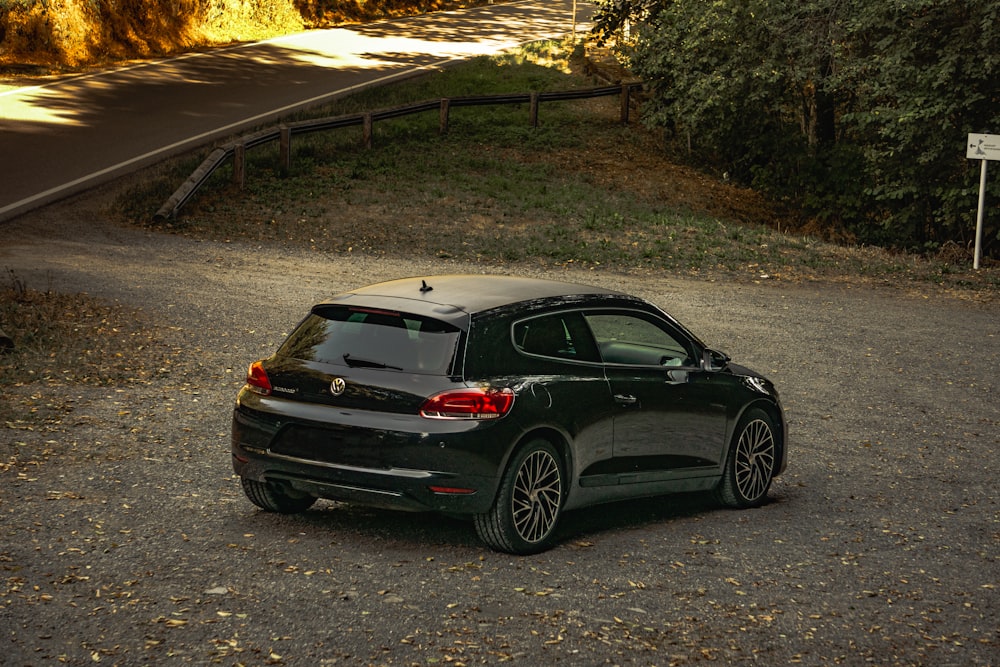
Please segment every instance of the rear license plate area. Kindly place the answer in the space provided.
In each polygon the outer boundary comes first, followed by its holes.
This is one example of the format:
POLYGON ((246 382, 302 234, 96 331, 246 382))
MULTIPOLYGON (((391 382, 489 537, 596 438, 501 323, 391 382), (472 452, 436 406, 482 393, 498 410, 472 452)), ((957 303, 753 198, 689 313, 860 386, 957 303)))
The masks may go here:
POLYGON ((270 449, 273 453, 323 463, 363 467, 383 467, 378 438, 346 429, 332 429, 309 427, 298 425, 289 425, 274 440, 270 449))

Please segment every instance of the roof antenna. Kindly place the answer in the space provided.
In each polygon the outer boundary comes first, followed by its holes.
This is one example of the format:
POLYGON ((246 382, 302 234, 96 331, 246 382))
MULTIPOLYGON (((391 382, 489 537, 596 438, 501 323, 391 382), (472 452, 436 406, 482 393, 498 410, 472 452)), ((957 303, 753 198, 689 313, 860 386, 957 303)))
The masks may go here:
POLYGON ((422 285, 419 289, 420 293, 425 293, 433 290, 433 287, 427 285, 426 281, 422 279, 422 285))

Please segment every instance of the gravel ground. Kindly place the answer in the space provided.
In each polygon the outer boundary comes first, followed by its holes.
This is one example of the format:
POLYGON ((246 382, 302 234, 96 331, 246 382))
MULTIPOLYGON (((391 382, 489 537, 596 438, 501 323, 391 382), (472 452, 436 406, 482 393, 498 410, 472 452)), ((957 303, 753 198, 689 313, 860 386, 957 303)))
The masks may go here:
POLYGON ((568 664, 579 665, 761 664, 1000 665, 1000 504, 996 481, 1000 331, 999 306, 930 293, 845 285, 690 281, 657 274, 632 275, 504 267, 505 272, 545 275, 623 289, 659 302, 713 345, 772 377, 782 392, 791 426, 790 468, 773 486, 771 503, 754 511, 724 511, 700 495, 653 499, 569 512, 561 526, 561 543, 546 554, 519 558, 490 552, 479 543, 470 524, 431 515, 394 513, 323 502, 302 516, 284 517, 259 512, 243 497, 230 468, 228 434, 231 405, 247 363, 271 352, 313 301, 353 286, 405 275, 488 270, 458 263, 365 258, 196 241, 111 226, 102 221, 98 202, 79 198, 1 227, 0 268, 11 269, 31 288, 81 292, 142 309, 166 345, 184 353, 141 388, 66 388, 19 399, 59 405, 66 417, 45 429, 0 428, 0 502, 0 663, 7 665, 71 664, 378 665, 568 664))

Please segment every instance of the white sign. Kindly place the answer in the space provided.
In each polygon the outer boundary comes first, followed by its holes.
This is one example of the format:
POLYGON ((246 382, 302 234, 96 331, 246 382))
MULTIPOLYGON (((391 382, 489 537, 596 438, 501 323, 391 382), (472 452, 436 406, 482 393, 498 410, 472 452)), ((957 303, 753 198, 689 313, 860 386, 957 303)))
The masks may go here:
POLYGON ((982 134, 970 134, 968 136, 967 159, 977 159, 981 161, 981 170, 976 233, 973 268, 978 270, 980 265, 981 250, 985 203, 987 168, 988 161, 995 160, 1000 160, 1000 135, 982 134))
POLYGON ((967 159, 990 160, 1000 160, 1000 135, 980 134, 968 134, 968 140, 967 159))

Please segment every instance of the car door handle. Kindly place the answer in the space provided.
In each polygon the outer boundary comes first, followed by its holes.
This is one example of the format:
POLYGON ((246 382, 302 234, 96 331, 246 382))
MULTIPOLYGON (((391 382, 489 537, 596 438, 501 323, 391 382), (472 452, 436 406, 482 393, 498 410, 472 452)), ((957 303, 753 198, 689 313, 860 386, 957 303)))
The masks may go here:
POLYGON ((689 372, 686 370, 668 370, 666 377, 666 384, 683 384, 688 382, 689 378, 689 372))
POLYGON ((614 397, 615 401, 621 405, 626 406, 634 405, 639 401, 634 395, 615 394, 614 397))

